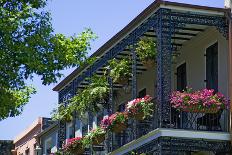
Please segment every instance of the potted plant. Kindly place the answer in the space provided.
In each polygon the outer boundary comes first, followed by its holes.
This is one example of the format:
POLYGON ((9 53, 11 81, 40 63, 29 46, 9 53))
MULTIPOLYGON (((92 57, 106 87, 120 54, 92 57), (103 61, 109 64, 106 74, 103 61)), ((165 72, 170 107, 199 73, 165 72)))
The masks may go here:
POLYGON ((104 129, 109 130, 116 133, 120 133, 121 132, 127 128, 128 116, 129 115, 125 112, 117 112, 115 113, 108 117, 109 116, 105 116, 101 122, 101 127, 104 129))
POLYGON ((65 104, 61 103, 63 104, 59 104, 58 108, 53 110, 52 115, 52 119, 55 120, 60 120, 66 122, 71 122, 73 119, 72 111, 69 106, 65 106, 65 104))
POLYGON ((106 132, 105 129, 104 129, 100 127, 95 128, 97 129, 92 129, 87 135, 86 137, 91 140, 91 144, 94 145, 98 145, 102 143, 105 139, 106 132))
POLYGON ((175 108, 186 112, 203 113, 217 113, 219 109, 224 109, 228 108, 228 101, 223 94, 219 93, 214 93, 216 92, 212 89, 205 89, 198 91, 192 91, 192 89, 187 88, 187 90, 183 92, 175 91, 172 93, 170 101, 173 108, 175 108))
POLYGON ((148 68, 150 68, 154 66, 156 57, 157 55, 156 45, 153 39, 149 38, 142 38, 137 44, 136 53, 143 64, 145 66, 148 68))
POLYGON ((106 103, 106 101, 108 97, 109 91, 108 84, 105 77, 95 77, 90 80, 92 81, 90 85, 88 86, 83 90, 77 93, 71 100, 70 107, 73 107, 70 109, 75 109, 80 117, 85 116, 86 112, 91 112, 94 114, 96 114, 100 109, 100 105, 98 104, 106 103))
POLYGON ((93 76, 91 79, 91 83, 88 88, 89 90, 89 94, 91 98, 91 101, 89 102, 96 103, 103 103, 103 104, 107 102, 108 98, 109 90, 109 85, 105 76, 101 77, 93 76))
POLYGON ((64 147, 62 148, 65 154, 70 155, 74 155, 72 154, 79 155, 80 155, 84 153, 85 151, 83 143, 82 144, 83 138, 82 137, 78 137, 74 138, 68 139, 66 144, 62 146, 64 147))
POLYGON ((127 103, 126 107, 126 111, 127 111, 129 116, 134 118, 138 120, 142 120, 146 118, 147 116, 151 116, 151 115, 153 111, 154 103, 153 105, 152 98, 148 95, 144 96, 146 97, 141 98, 137 98, 127 103))
POLYGON ((129 61, 125 59, 119 60, 119 61, 115 59, 114 59, 110 61, 109 62, 110 73, 109 74, 112 79, 114 83, 118 83, 123 85, 127 84, 130 76, 131 76, 131 72, 130 61, 129 61))

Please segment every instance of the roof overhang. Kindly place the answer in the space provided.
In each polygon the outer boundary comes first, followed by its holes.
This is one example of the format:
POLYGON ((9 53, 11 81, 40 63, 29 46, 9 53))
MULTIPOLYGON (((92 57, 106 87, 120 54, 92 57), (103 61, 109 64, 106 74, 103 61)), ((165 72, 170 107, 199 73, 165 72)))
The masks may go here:
POLYGON ((40 117, 38 118, 29 126, 28 126, 26 130, 25 130, 17 136, 16 136, 14 140, 14 144, 21 140, 22 139, 26 136, 34 129, 37 127, 42 125, 42 119, 44 118, 40 117))
MULTIPOLYGON (((101 56, 114 46, 129 34, 139 25, 145 21, 154 13, 160 8, 169 8, 169 9, 181 11, 186 12, 196 12, 202 14, 214 15, 223 16, 229 12, 230 12, 230 9, 219 8, 213 7, 203 6, 188 4, 179 3, 175 2, 170 2, 161 0, 157 0, 150 5, 134 19, 124 28, 120 31, 102 46, 95 52, 90 56, 93 57, 99 57, 101 56)), ((58 91, 62 90, 65 86, 69 85, 69 83, 83 72, 89 65, 85 65, 76 69, 57 85, 53 88, 54 91, 58 91)))
POLYGON ((50 131, 57 127, 57 129, 59 124, 60 123, 56 122, 54 123, 51 125, 49 125, 51 126, 47 128, 38 134, 37 135, 36 137, 38 138, 44 135, 50 131))

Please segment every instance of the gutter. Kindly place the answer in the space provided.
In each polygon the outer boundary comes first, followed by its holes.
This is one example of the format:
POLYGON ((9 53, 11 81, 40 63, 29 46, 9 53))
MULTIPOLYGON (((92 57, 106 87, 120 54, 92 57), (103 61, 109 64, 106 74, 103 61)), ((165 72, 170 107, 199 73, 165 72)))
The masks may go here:
MULTIPOLYGON (((229 40, 228 38, 229 44, 229 60, 230 58, 229 64, 230 62, 229 66, 230 70, 229 70, 230 72, 229 73, 230 77, 229 82, 230 80, 229 85, 229 89, 230 89, 229 93, 230 97, 230 101, 232 101, 232 15, 230 11, 229 22, 229 40)), ((232 143, 232 104, 230 104, 230 125, 231 141, 231 145, 232 143)))

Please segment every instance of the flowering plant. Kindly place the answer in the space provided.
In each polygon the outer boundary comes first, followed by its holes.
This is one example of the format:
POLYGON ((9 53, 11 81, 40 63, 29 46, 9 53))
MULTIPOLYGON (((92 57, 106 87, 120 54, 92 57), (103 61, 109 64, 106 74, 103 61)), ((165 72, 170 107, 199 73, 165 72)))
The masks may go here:
POLYGON ((97 127, 96 129, 92 129, 86 136, 85 139, 89 139, 90 140, 90 144, 93 143, 91 144, 96 145, 102 143, 105 139, 106 131, 105 129, 101 127, 97 127))
POLYGON ((153 99, 148 95, 144 96, 146 97, 141 98, 137 98, 129 102, 128 103, 126 106, 126 111, 128 112, 129 116, 135 117, 137 119, 141 120, 145 118, 146 116, 150 116, 153 110, 153 107, 154 105, 151 100, 153 99))
POLYGON ((77 153, 81 154, 81 152, 84 152, 84 147, 82 143, 83 139, 82 137, 78 137, 74 138, 68 139, 66 144, 65 145, 64 144, 62 148, 65 154, 70 155, 75 154, 79 154, 77 153))
POLYGON ((212 113, 216 112, 220 109, 224 109, 228 108, 228 101, 223 94, 219 93, 214 93, 216 92, 212 89, 205 89, 198 91, 193 92, 192 89, 187 88, 187 91, 182 92, 176 91, 173 92, 171 96, 171 103, 172 107, 186 111, 195 112, 203 112, 212 113))
POLYGON ((115 132, 119 132, 122 130, 123 130, 127 127, 126 126, 128 119, 128 114, 124 112, 117 112, 115 113, 110 116, 105 116, 101 122, 101 126, 103 129, 107 129, 111 130, 115 132), (118 130, 116 129, 121 130, 119 131, 115 131, 118 130))

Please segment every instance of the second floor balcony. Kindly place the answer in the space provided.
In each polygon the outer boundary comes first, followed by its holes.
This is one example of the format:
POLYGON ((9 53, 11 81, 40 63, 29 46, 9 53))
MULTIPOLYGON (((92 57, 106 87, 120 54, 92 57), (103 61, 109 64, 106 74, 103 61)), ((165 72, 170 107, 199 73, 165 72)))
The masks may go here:
MULTIPOLYGON (((142 13, 141 18, 137 18, 127 27, 108 43, 99 50, 96 54, 98 58, 93 64, 86 67, 75 72, 67 78, 73 80, 64 87, 59 85, 59 101, 63 102, 68 98, 77 95, 76 92, 85 90, 94 83, 88 79, 94 76, 107 79, 107 104, 103 104, 100 109, 96 112, 97 116, 89 117, 81 123, 84 124, 82 135, 83 136, 94 126, 99 125, 104 116, 123 111, 127 102, 139 97, 147 95, 151 95, 154 104, 152 116, 142 120, 129 119, 126 123, 126 129, 118 133, 110 132, 107 134, 105 143, 101 144, 106 152, 110 152, 139 138, 148 135, 158 129, 166 129, 190 131, 191 133, 204 131, 208 133, 229 133, 229 112, 228 107, 221 107, 211 112, 207 111, 201 111, 187 110, 183 107, 173 106, 170 102, 171 93, 176 90, 182 91, 188 86, 192 87, 194 91, 205 89, 214 89, 214 94, 220 92, 229 98, 229 76, 227 71, 228 67, 228 49, 227 34, 228 26, 225 19, 224 14, 217 11, 211 8, 211 12, 202 13, 201 9, 188 12, 183 6, 177 7, 175 3, 168 3, 169 7, 157 0, 149 9, 142 13), (138 52, 142 48, 138 48, 139 41, 146 44, 147 39, 149 44, 150 59, 142 59, 144 55, 138 52), (124 70, 119 74, 123 77, 115 80, 118 76, 115 66, 119 66, 119 70, 124 70), (75 73, 79 74, 74 76, 75 73)), ((64 129, 61 127, 59 135, 64 135, 64 129)), ((78 130, 82 131, 82 125, 72 131, 78 130)), ((98 105, 98 102, 91 102, 93 106, 98 105)), ((65 135, 60 139, 60 143, 64 141, 65 135)), ((90 112, 92 107, 88 105, 90 112)), ((88 93, 85 98, 90 97, 88 93)))

